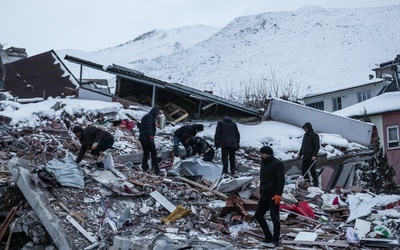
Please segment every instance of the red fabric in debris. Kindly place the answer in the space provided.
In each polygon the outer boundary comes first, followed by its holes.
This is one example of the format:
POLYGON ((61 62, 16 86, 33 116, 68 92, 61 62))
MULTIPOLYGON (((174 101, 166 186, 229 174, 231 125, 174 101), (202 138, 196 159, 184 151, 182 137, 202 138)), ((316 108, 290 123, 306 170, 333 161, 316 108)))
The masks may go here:
POLYGON ((128 130, 132 130, 133 129, 135 125, 134 121, 123 120, 122 122, 121 120, 121 125, 125 126, 128 130))
POLYGON ((311 207, 310 207, 308 202, 300 202, 296 204, 281 204, 280 207, 281 208, 294 212, 313 219, 315 218, 314 212, 311 207))

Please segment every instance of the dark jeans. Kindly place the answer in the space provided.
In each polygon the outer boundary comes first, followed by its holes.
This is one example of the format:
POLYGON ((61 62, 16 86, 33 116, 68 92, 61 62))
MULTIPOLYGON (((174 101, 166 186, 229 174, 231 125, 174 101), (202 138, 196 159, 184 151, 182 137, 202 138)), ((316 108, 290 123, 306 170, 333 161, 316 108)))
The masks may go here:
POLYGON ((100 152, 102 152, 112 147, 113 143, 114 143, 114 139, 112 137, 111 139, 103 140, 100 141, 97 146, 96 149, 92 150, 91 149, 91 154, 95 156, 99 156, 100 152))
POLYGON ((175 157, 179 157, 179 148, 180 138, 176 136, 174 136, 173 138, 174 146, 173 144, 174 155, 175 157))
POLYGON ((159 170, 157 159, 157 153, 156 148, 154 142, 152 142, 149 140, 140 140, 142 146, 143 152, 142 165, 142 169, 145 171, 149 170, 148 160, 149 158, 150 153, 151 155, 151 157, 152 167, 155 172, 158 172, 159 170))
POLYGON ((223 173, 228 173, 228 156, 229 158, 230 169, 231 173, 235 173, 233 172, 236 171, 236 166, 235 155, 236 149, 229 147, 222 147, 221 149, 222 159, 223 169, 223 173))
POLYGON ((262 194, 257 207, 254 217, 259 224, 264 233, 266 242, 267 241, 279 242, 280 234, 280 228, 279 207, 279 203, 277 206, 272 199, 276 193, 272 192, 268 193, 262 194), (268 227, 268 225, 264 217, 268 209, 270 212, 271 220, 273 224, 274 231, 272 235, 268 227))
POLYGON ((309 181, 309 176, 310 172, 313 180, 313 186, 315 187, 319 187, 318 176, 316 170, 316 163, 312 164, 314 163, 313 162, 311 158, 307 159, 308 158, 303 158, 302 165, 302 176, 304 176, 304 179, 309 181), (309 168, 310 168, 309 173, 307 175, 306 173, 309 168), (310 169, 311 164, 313 165, 310 169))
POLYGON ((186 149, 186 153, 185 157, 189 157, 191 153, 189 146, 182 142, 181 141, 179 137, 175 136, 173 137, 174 143, 174 147, 173 145, 174 152, 174 156, 179 157, 180 157, 179 154, 179 143, 183 143, 182 144, 185 148, 186 149))

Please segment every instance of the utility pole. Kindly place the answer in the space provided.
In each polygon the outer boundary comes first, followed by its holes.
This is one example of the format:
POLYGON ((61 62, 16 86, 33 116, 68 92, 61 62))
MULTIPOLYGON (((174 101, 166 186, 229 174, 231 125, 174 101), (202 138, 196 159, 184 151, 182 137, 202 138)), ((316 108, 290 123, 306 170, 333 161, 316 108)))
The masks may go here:
POLYGON ((7 55, 3 49, 3 45, 1 43, 0 46, 0 90, 4 90, 5 88, 5 83, 6 71, 5 67, 3 63, 3 61, 7 55))

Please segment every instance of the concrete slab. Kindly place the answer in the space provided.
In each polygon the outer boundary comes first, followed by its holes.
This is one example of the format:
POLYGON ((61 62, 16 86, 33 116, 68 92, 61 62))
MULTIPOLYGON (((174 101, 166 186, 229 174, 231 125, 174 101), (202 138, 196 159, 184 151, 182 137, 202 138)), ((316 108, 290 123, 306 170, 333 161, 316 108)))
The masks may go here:
POLYGON ((12 175, 15 182, 18 186, 32 208, 46 229, 55 244, 59 250, 70 250, 74 249, 71 239, 69 238, 62 225, 62 221, 49 210, 50 206, 47 198, 49 194, 48 191, 40 186, 35 186, 31 181, 31 173, 32 169, 27 161, 14 157, 9 161, 7 166, 12 175))

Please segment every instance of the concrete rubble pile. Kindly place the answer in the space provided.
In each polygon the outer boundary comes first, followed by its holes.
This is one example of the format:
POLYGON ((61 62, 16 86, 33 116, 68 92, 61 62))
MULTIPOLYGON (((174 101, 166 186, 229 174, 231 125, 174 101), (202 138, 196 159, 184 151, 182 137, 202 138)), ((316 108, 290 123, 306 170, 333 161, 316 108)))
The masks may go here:
MULTIPOLYGON (((162 159, 160 165, 163 175, 159 176, 140 170, 141 152, 138 140, 132 132, 118 125, 92 123, 114 134, 118 131, 115 147, 105 154, 111 157, 111 164, 102 167, 97 160, 86 153, 85 164, 78 166, 74 161, 74 155, 80 145, 68 128, 69 124, 64 121, 46 121, 42 127, 33 129, 27 128, 14 129, 1 125, 2 141, 0 155, 2 192, 1 196, 2 226, 0 230, 0 239, 16 249, 210 249, 261 249, 265 246, 260 241, 263 237, 263 233, 253 217, 258 202, 259 162, 249 153, 238 157, 238 174, 231 176, 223 175, 221 163, 205 163, 194 156, 175 163, 168 158, 170 150, 160 153, 162 159), (129 142, 129 147, 123 146, 122 141, 129 142)), ((395 195, 377 195, 357 187, 346 189, 338 187, 330 191, 323 191, 288 175, 281 207, 282 235, 280 249, 366 249, 399 248, 400 208, 400 197, 395 195)), ((158 135, 156 139, 160 142, 171 143, 170 135, 158 135)))

